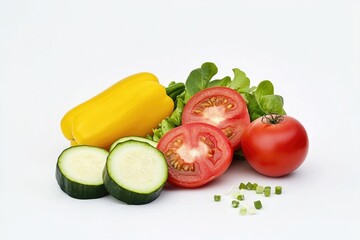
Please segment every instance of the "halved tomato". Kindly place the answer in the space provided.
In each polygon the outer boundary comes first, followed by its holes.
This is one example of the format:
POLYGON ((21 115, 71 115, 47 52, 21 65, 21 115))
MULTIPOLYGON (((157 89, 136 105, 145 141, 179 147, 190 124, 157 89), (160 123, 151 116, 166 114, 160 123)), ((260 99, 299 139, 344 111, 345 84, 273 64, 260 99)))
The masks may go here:
POLYGON ((227 136, 230 141, 232 146, 236 151, 240 146, 240 138, 245 129, 250 123, 250 118, 245 100, 239 93, 232 89, 227 87, 211 87, 213 88, 208 88, 201 91, 192 96, 185 106, 182 115, 182 124, 198 122, 206 123, 214 126, 222 130, 225 135, 227 136))
POLYGON ((179 126, 166 133, 160 140, 157 146, 158 149, 164 153, 169 169, 168 182, 177 186, 190 188, 199 187, 211 181, 225 172, 228 168, 232 160, 233 150, 229 141, 222 131, 215 127, 208 124, 200 123, 193 123, 179 126))

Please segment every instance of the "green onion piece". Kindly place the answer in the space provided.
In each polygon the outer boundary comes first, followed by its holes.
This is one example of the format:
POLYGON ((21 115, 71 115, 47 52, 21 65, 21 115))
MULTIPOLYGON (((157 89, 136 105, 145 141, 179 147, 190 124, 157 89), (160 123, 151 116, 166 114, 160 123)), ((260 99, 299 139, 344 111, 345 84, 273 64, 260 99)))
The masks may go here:
POLYGON ((243 194, 243 190, 236 190, 232 192, 231 195, 232 198, 236 199, 238 195, 243 194))
POLYGON ((214 195, 214 201, 218 202, 221 201, 221 195, 214 195))
POLYGON ((279 194, 278 195, 282 194, 282 187, 280 186, 276 186, 275 189, 275 194, 279 194))
POLYGON ((266 186, 264 189, 264 193, 265 197, 270 197, 271 193, 271 187, 270 186, 266 186))
POLYGON ((256 209, 255 208, 251 206, 251 207, 248 208, 248 213, 249 215, 253 215, 256 214, 256 209))
POLYGON ((239 202, 235 200, 232 201, 232 206, 233 208, 237 208, 239 206, 239 202))
POLYGON ((256 194, 263 194, 264 190, 264 187, 262 186, 257 186, 256 190, 256 194))
POLYGON ((239 188, 240 189, 246 189, 246 185, 244 183, 240 183, 239 188))
POLYGON ((260 200, 258 200, 254 202, 254 207, 257 209, 261 209, 262 208, 262 204, 260 200))
POLYGON ((240 215, 246 215, 247 213, 247 208, 245 207, 240 207, 240 212, 239 210, 240 215))
POLYGON ((249 181, 246 185, 246 189, 249 190, 253 189, 252 188, 252 183, 250 182, 249 181))
POLYGON ((241 194, 237 196, 237 199, 241 201, 243 201, 245 199, 244 195, 241 194))
POLYGON ((253 183, 252 186, 251 190, 256 190, 258 185, 257 183, 253 183))

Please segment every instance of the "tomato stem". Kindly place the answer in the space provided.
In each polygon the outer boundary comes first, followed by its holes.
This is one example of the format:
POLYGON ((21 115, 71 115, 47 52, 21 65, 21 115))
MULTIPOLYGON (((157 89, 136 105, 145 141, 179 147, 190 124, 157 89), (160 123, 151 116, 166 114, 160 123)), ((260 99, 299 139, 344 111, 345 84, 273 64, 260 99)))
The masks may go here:
POLYGON ((284 120, 284 116, 279 114, 269 114, 264 116, 263 116, 261 120, 263 123, 270 124, 277 124, 284 120))

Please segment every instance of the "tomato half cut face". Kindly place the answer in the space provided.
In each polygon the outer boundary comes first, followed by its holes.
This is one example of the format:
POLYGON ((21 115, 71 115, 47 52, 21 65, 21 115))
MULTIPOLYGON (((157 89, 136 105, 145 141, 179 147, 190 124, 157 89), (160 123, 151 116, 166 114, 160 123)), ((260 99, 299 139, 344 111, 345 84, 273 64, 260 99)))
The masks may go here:
POLYGON ((214 126, 222 130, 222 131, 230 141, 233 148, 237 150, 240 146, 240 142, 241 136, 244 130, 250 123, 250 118, 245 100, 239 93, 232 89, 227 87, 211 87, 203 90, 195 94, 187 103, 184 108, 182 115, 182 124, 198 122, 206 123, 214 126))
POLYGON ((168 182, 177 186, 189 188, 199 187, 211 181, 225 172, 228 168, 232 160, 233 150, 229 141, 222 131, 215 127, 204 123, 194 123, 190 124, 182 125, 171 130, 164 135, 160 140, 157 146, 158 149, 164 153, 169 169, 168 182))

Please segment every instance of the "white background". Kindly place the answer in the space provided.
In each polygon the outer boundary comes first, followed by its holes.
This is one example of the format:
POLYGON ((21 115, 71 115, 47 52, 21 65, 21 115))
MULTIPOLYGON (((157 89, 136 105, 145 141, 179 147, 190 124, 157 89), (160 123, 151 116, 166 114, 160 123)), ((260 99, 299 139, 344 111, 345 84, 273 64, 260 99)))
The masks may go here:
POLYGON ((308 0, 296 1, 274 0, 264 1, 189 1, 22 1, 0 0, 0 104, 1 108, 0 157, 0 239, 220 239, 226 237, 230 239, 360 239, 360 177, 359 150, 360 10, 359 1, 312 1, 308 0), (142 71, 150 71, 157 75, 164 86, 171 81, 184 81, 191 70, 198 67, 205 61, 215 62, 219 69, 219 77, 232 74, 232 68, 239 68, 246 72, 254 85, 265 79, 272 80, 276 92, 284 97, 286 112, 301 121, 307 130, 310 141, 310 151, 304 164, 293 174, 282 178, 267 178, 256 173, 244 162, 235 162, 220 179, 202 188, 189 190, 167 187, 156 201, 144 206, 126 206, 109 196, 95 200, 78 200, 70 198, 60 190, 55 179, 55 167, 58 156, 68 145, 59 128, 60 119, 66 111, 126 76, 142 71), (232 186, 247 181, 273 186, 283 185, 283 195, 262 199, 264 208, 252 216, 240 216, 237 210, 231 208, 229 198, 217 204, 212 199, 214 194, 222 194, 232 186))

